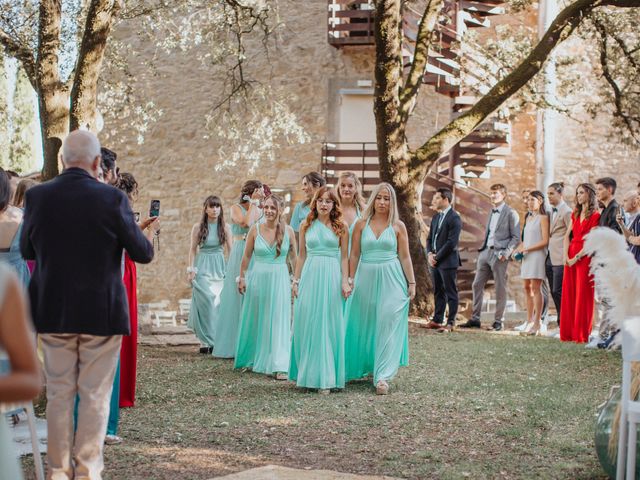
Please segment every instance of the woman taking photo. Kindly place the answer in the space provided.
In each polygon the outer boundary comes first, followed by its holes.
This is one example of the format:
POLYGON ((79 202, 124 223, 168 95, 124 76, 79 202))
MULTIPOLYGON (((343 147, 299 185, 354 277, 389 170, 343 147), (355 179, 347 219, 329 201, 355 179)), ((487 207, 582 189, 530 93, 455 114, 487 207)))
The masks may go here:
POLYGON ((296 235, 296 239, 299 240, 299 232, 301 223, 305 220, 311 211, 310 205, 313 198, 318 189, 326 185, 326 180, 322 175, 316 172, 310 172, 302 177, 302 189, 305 195, 305 200, 298 203, 296 205, 290 219, 290 225, 293 229, 296 235))
POLYGON ((295 381, 298 387, 318 389, 319 393, 329 393, 329 389, 344 388, 344 336, 345 330, 342 298, 347 298, 351 292, 348 282, 348 227, 342 219, 338 197, 334 190, 325 186, 320 188, 311 203, 311 212, 300 228, 300 251, 295 271, 292 290, 295 297, 291 363, 288 377, 295 381))
POLYGON ((408 313, 410 300, 415 296, 416 283, 409 251, 408 237, 405 225, 399 218, 396 196, 393 187, 386 183, 381 183, 374 190, 362 218, 355 224, 350 261, 350 274, 349 283, 353 282, 353 293, 347 304, 346 313, 347 325, 345 347, 347 380, 359 379, 372 374, 377 394, 384 395, 388 393, 390 380, 395 376, 399 367, 408 365, 408 313))
POLYGON ((246 241, 246 236, 251 226, 259 220, 262 214, 260 203, 264 196, 264 191, 262 183, 256 180, 249 180, 242 186, 239 203, 231 206, 231 232, 233 243, 226 267, 223 287, 220 297, 219 313, 217 316, 214 331, 214 337, 213 356, 221 358, 233 358, 236 350, 238 327, 242 304, 242 295, 238 293, 237 282, 246 241))
POLYGON ((188 279, 192 287, 192 297, 187 326, 193 330, 197 337, 203 345, 200 350, 201 353, 212 353, 214 342, 214 332, 225 272, 225 255, 229 255, 231 247, 231 230, 225 222, 221 201, 218 196, 209 196, 204 201, 202 214, 200 222, 193 225, 191 236, 191 246, 189 252, 189 265, 187 269, 188 279))
POLYGON ((587 182, 578 186, 576 192, 576 206, 571 217, 571 223, 564 240, 564 255, 565 261, 561 305, 560 337, 562 341, 573 341, 581 343, 587 343, 592 327, 594 308, 594 286, 593 279, 590 273, 590 260, 584 251, 584 237, 594 228, 598 226, 600 215, 597 208, 596 194, 595 187, 587 182))
POLYGON ((359 219, 364 208, 364 202, 362 194, 362 186, 356 174, 352 172, 342 172, 338 179, 337 194, 340 201, 340 206, 342 211, 343 219, 349 227, 349 234, 350 240, 349 249, 350 251, 353 231, 357 219, 359 219))
POLYGON ((297 247, 293 229, 285 224, 282 218, 284 203, 279 197, 270 196, 263 203, 264 223, 254 225, 248 234, 239 276, 238 289, 244 296, 240 321, 234 368, 246 368, 258 373, 274 375, 277 380, 286 380, 289 367, 291 350, 291 286, 287 258, 295 269, 297 247), (253 263, 250 273, 246 275, 252 257, 253 263))
POLYGON ((541 327, 541 316, 543 305, 541 286, 546 276, 546 266, 547 248, 549 241, 549 218, 546 211, 542 192, 536 190, 529 193, 527 201, 527 209, 529 214, 526 218, 523 230, 523 240, 516 250, 515 255, 522 255, 521 276, 524 281, 525 296, 527 304, 527 311, 528 325, 521 335, 540 335, 541 327))

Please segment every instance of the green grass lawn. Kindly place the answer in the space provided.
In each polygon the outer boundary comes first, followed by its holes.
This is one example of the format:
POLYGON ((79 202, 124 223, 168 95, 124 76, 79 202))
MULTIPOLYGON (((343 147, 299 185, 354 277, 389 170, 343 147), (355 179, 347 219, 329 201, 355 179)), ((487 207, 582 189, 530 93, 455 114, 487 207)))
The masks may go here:
POLYGON ((581 345, 563 344, 556 340, 473 333, 436 334, 412 328, 410 340, 410 366, 401 370, 388 397, 377 397, 367 382, 350 383, 344 392, 321 396, 260 375, 233 371, 231 362, 197 354, 194 348, 140 348, 139 357, 137 408, 122 410, 120 434, 126 439, 122 445, 106 447, 106 479, 205 479, 266 464, 422 479, 427 478, 605 478, 595 455, 593 437, 596 406, 604 401, 612 384, 620 382, 620 353, 586 350, 581 345))

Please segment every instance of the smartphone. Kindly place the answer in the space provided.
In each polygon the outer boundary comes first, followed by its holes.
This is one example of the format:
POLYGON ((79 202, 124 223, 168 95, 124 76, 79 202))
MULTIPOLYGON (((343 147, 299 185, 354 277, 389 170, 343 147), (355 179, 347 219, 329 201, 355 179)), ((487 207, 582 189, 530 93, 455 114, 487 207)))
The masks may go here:
POLYGON ((139 223, 140 221, 140 212, 134 212, 134 218, 136 223, 139 223))
POLYGON ((160 200, 154 200, 156 199, 152 200, 151 199, 150 205, 149 216, 152 217, 159 217, 160 213, 160 200))

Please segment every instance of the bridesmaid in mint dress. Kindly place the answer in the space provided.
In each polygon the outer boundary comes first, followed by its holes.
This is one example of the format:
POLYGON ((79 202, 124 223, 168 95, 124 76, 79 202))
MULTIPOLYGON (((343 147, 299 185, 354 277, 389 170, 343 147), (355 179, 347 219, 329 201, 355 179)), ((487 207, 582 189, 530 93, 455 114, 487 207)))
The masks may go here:
POLYGON ((349 253, 351 248, 352 236, 356 221, 361 216, 364 206, 362 191, 362 186, 356 174, 352 172, 344 172, 340 174, 336 191, 340 201, 340 206, 342 211, 343 219, 349 226, 349 253))
POLYGON ((225 222, 220 198, 216 196, 209 196, 204 201, 201 221, 193 226, 191 236, 191 245, 189 256, 188 278, 192 286, 192 298, 187 327, 192 329, 202 344, 201 353, 211 353, 214 345, 214 328, 216 321, 225 272, 225 254, 228 254, 231 247, 231 231, 225 222))
POLYGON ((406 227, 399 219, 395 193, 392 186, 382 182, 373 192, 362 218, 356 224, 353 234, 353 240, 350 258, 350 273, 354 275, 352 295, 345 313, 347 324, 345 346, 347 380, 359 379, 372 374, 377 393, 383 395, 388 393, 390 380, 396 375, 399 367, 408 365, 408 318, 409 302, 415 295, 415 279, 410 255, 406 227))
POLYGON ((300 228, 300 250, 292 287, 295 298, 291 362, 288 377, 296 382, 297 386, 318 389, 320 393, 329 393, 329 389, 344 389, 344 339, 345 329, 342 298, 347 298, 351 291, 347 281, 348 273, 348 227, 342 219, 338 197, 333 189, 322 187, 317 192, 311 204, 311 212, 300 228))
POLYGON ((237 280, 245 246, 246 235, 252 225, 257 222, 262 214, 259 205, 261 200, 264 196, 263 184, 256 180, 249 180, 243 185, 240 197, 240 202, 231 207, 231 217, 232 223, 231 230, 233 241, 231 252, 228 259, 218 313, 214 330, 214 339, 213 356, 221 358, 234 358, 238 335, 238 328, 242 304, 242 296, 238 293, 237 280))
POLYGON ((282 218, 284 203, 279 197, 271 196, 264 201, 263 210, 265 222, 252 226, 248 234, 240 271, 238 289, 244 296, 237 343, 234 368, 246 368, 258 373, 273 374, 277 380, 286 380, 290 362, 291 344, 291 286, 287 258, 291 259, 291 263, 295 268, 296 254, 296 242, 293 229, 285 224, 282 218), (249 273, 246 272, 253 256, 253 264, 249 273))
POLYGON ((301 223, 305 220, 311 211, 310 204, 314 196, 318 189, 326 185, 326 180, 319 172, 312 171, 303 176, 302 181, 302 189, 305 195, 305 200, 297 203, 290 218, 290 225, 294 230, 297 241, 299 238, 299 232, 301 223))

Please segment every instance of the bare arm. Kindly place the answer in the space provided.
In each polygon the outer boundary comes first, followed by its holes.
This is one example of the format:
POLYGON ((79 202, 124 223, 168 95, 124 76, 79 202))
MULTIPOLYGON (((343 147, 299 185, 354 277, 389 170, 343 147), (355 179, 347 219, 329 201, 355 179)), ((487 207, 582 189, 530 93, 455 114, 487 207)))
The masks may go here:
POLYGON ((568 257, 568 251, 570 243, 570 237, 572 229, 572 220, 570 219, 568 223, 567 230, 563 240, 564 264, 568 264, 568 263, 569 258, 568 257))
POLYGON ((350 295, 351 291, 351 287, 348 282, 349 272, 349 255, 348 251, 349 245, 349 231, 348 226, 345 221, 343 232, 340 239, 341 261, 342 287, 342 293, 345 300, 350 295))
POLYGON ((299 251, 297 259, 292 290, 294 297, 298 297, 298 286, 302 269, 306 260, 306 244, 305 240, 306 234, 306 227, 301 227, 299 234, 299 251))
POLYGON ((287 260, 290 266, 292 271, 295 272, 297 261, 297 247, 296 236, 293 228, 287 225, 285 234, 289 236, 290 248, 289 246, 288 258, 287 260))
POLYGON ((349 261, 349 276, 354 280, 356 273, 361 254, 361 238, 363 229, 366 224, 366 220, 358 220, 354 228, 352 236, 351 247, 351 251, 349 261))
POLYGON ((522 252, 526 253, 542 249, 548 246, 549 240, 549 219, 547 215, 542 215, 541 218, 540 225, 542 237, 541 241, 529 247, 524 248, 522 252))
POLYGON ((6 288, 5 297, 0 308, 0 342, 4 347, 8 355, 11 365, 11 371, 8 375, 0 377, 0 402, 13 402, 29 400, 35 397, 41 389, 41 378, 34 348, 34 339, 28 329, 27 324, 30 320, 26 302, 19 284, 15 277, 11 275, 6 288))
POLYGON ((254 225, 250 230, 247 235, 246 242, 240 268, 238 286, 239 293, 244 294, 246 288, 245 273, 249 265, 254 249, 256 234, 256 228, 254 225))
POLYGON ((408 236, 405 224, 399 220, 395 227, 397 237, 398 249, 398 254, 402 268, 408 283, 408 290, 410 298, 413 299, 415 295, 416 284, 409 247, 408 236))
POLYGON ((259 218, 260 212, 259 208, 255 204, 250 204, 245 212, 243 212, 239 205, 235 204, 231 206, 231 219, 233 223, 238 225, 243 228, 247 228, 253 225, 258 218, 259 218))
POLYGON ((223 248, 225 258, 229 257, 232 245, 232 236, 230 227, 226 222, 225 225, 225 244, 223 248))

